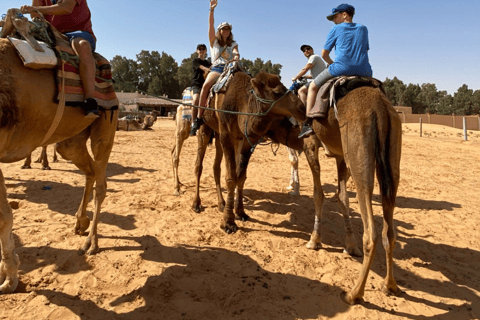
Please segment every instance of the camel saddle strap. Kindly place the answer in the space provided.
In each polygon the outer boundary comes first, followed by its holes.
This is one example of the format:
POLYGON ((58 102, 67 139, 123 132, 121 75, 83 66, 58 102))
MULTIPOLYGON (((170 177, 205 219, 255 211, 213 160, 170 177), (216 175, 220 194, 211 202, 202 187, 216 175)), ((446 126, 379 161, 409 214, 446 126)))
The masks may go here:
POLYGON ((381 89, 381 91, 385 94, 382 82, 376 78, 370 77, 348 76, 340 76, 328 80, 319 90, 317 94, 316 101, 314 106, 307 115, 308 118, 322 117, 326 115, 330 106, 336 108, 336 102, 350 92, 360 87, 367 86, 381 89))
MULTIPOLYGON (((55 131, 57 129, 63 115, 65 108, 65 77, 63 77, 58 107, 53 121, 50 127, 40 145, 42 146, 46 146, 46 143, 51 137, 55 131)), ((62 66, 62 73, 64 73, 64 65, 63 61, 61 62, 62 66)))

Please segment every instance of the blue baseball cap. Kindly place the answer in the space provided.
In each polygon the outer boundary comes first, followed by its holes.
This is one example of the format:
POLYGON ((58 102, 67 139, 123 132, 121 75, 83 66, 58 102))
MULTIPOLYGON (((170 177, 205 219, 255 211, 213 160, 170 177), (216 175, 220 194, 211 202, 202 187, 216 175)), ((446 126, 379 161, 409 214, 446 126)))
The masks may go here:
POLYGON ((341 4, 335 8, 332 9, 332 13, 326 17, 329 21, 333 21, 335 14, 343 12, 346 12, 352 16, 353 16, 355 12, 355 8, 351 5, 344 3, 342 4, 341 4))

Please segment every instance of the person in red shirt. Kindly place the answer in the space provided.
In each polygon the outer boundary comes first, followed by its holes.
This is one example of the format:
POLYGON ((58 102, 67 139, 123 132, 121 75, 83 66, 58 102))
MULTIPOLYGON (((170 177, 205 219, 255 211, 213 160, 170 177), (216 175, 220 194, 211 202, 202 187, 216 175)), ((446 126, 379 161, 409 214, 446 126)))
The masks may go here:
POLYGON ((78 56, 80 60, 79 67, 79 73, 83 85, 85 96, 84 108, 87 118, 94 118, 98 117, 98 105, 94 97, 95 89, 95 62, 92 54, 95 50, 96 44, 96 39, 92 29, 91 14, 86 0, 32 0, 32 6, 25 5, 20 8, 23 13, 29 13, 34 18, 37 11, 44 15, 45 19, 49 22, 60 32, 66 35, 70 42, 73 50, 78 56))

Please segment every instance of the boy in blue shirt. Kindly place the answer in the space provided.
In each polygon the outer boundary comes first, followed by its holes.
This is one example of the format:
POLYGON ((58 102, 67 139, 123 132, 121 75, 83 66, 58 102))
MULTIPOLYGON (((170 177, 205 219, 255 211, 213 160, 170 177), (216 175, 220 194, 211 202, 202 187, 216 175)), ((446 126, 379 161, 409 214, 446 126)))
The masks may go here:
MULTIPOLYGON (((327 19, 334 22, 335 26, 331 29, 321 55, 323 59, 328 65, 327 69, 318 75, 308 89, 307 102, 307 114, 313 107, 316 101, 316 96, 320 87, 331 78, 339 76, 357 76, 372 77, 372 71, 368 57, 369 44, 368 37, 368 31, 366 27, 352 22, 355 11, 354 7, 344 3, 333 9, 331 14, 327 16, 327 19), (334 62, 330 57, 330 52, 335 47, 336 60, 334 62)), ((298 138, 309 137, 313 132, 307 120, 304 124, 301 132, 298 138)))

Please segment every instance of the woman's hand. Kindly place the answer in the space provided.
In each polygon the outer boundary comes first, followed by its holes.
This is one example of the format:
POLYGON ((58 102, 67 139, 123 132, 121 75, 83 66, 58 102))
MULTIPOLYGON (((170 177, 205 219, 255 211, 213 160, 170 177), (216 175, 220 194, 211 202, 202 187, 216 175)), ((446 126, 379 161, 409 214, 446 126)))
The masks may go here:
POLYGON ((34 7, 32 6, 27 5, 23 5, 22 7, 21 5, 20 11, 24 14, 29 14, 33 12, 34 11, 34 7))
POLYGON ((213 11, 217 5, 218 4, 218 0, 210 0, 210 10, 213 11))

